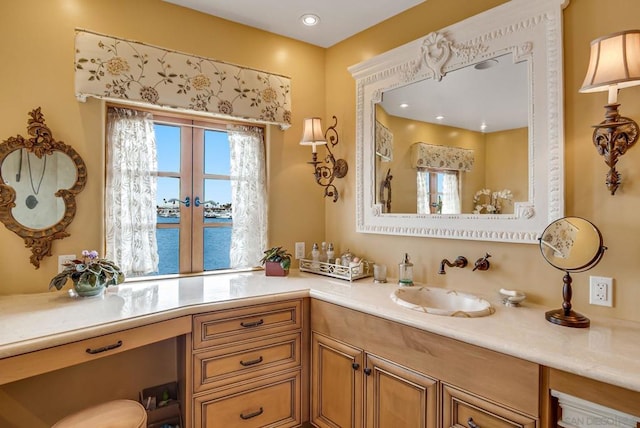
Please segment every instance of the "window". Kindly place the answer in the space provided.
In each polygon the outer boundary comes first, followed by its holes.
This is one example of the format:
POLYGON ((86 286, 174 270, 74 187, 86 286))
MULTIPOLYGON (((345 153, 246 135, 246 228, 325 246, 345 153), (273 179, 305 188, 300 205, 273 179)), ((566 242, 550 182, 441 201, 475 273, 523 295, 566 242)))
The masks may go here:
POLYGON ((419 214, 461 214, 460 186, 459 171, 440 170, 429 168, 418 168, 417 175, 418 203, 417 209, 419 214))
MULTIPOLYGON (((155 197, 152 203, 153 231, 149 240, 156 240, 157 269, 144 272, 129 272, 129 275, 145 275, 189 273, 256 266, 266 245, 266 211, 264 145, 262 128, 232 125, 221 121, 195 120, 155 114, 150 125, 155 138, 155 150, 157 162, 148 174, 155 178, 155 197)), ((118 240, 111 242, 107 239, 107 254, 118 254, 108 248, 118 246, 118 240)), ((135 199, 139 192, 132 191, 129 199, 135 199)), ((107 179, 107 195, 111 191, 107 179)), ((120 253, 127 254, 127 248, 120 253)), ((135 232, 137 225, 131 227, 135 232)))

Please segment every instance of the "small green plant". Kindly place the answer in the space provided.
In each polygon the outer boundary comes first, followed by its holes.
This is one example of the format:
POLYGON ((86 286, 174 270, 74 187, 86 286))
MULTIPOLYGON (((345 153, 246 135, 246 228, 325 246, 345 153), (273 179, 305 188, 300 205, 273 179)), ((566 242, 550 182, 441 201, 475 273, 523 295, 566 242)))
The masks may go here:
POLYGON ((284 270, 289 270, 291 263, 291 254, 281 247, 273 247, 263 252, 265 253, 261 260, 261 264, 265 264, 267 262, 278 262, 284 270))
POLYGON ((123 282, 126 277, 119 267, 109 260, 98 257, 97 251, 82 250, 82 259, 72 260, 64 264, 65 268, 50 281, 49 289, 55 287, 58 291, 65 285, 70 277, 75 284, 80 281, 85 282, 94 287, 99 284, 104 284, 106 288, 111 285, 117 285, 123 282))

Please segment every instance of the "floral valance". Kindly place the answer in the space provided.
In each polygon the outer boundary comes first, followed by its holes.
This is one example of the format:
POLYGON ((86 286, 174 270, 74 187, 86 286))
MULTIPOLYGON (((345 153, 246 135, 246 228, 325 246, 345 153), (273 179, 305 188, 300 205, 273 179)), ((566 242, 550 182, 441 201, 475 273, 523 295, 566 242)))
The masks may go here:
POLYGON ((90 96, 106 99, 119 100, 209 113, 214 116, 240 119, 269 124, 276 124, 287 129, 291 123, 291 87, 290 78, 284 76, 256 70, 148 45, 141 43, 85 31, 77 29, 75 41, 75 89, 78 99, 83 100, 90 96))
POLYGON ((421 142, 418 142, 411 145, 411 165, 415 168, 433 168, 463 171, 470 171, 474 163, 474 154, 473 150, 455 147, 435 145, 421 142))
POLYGON ((388 128, 383 125, 378 121, 376 121, 375 126, 376 126, 375 133, 376 154, 380 157, 383 162, 389 162, 393 160, 393 134, 388 128))

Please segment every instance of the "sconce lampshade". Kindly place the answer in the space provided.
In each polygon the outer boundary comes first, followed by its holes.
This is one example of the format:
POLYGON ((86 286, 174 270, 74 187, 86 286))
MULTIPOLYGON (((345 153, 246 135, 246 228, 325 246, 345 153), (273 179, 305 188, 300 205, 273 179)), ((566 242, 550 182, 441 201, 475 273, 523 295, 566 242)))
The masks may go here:
POLYGON ((315 153, 317 145, 326 145, 327 142, 322 129, 321 119, 318 117, 314 117, 310 118, 304 118, 303 131, 302 137, 299 145, 311 145, 314 153, 315 153))
POLYGON ((586 76, 580 91, 584 93, 603 91, 609 91, 609 104, 617 103, 617 90, 623 88, 640 84, 640 30, 630 30, 612 34, 595 39, 591 43, 590 60, 586 76))

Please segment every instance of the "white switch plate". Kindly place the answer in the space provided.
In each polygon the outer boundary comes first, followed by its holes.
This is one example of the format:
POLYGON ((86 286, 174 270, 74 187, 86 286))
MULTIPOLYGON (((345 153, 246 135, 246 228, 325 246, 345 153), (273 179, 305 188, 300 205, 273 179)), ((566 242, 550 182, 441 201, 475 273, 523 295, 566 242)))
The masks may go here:
POLYGON ((613 278, 596 276, 590 276, 590 297, 589 304, 612 307, 613 299, 613 278))
POLYGON ((70 254, 72 255, 62 255, 58 256, 58 273, 63 272, 61 271, 65 268, 64 263, 76 259, 76 255, 74 254, 70 254))
POLYGON ((295 259, 300 259, 305 257, 305 242, 296 242, 295 245, 295 259))

